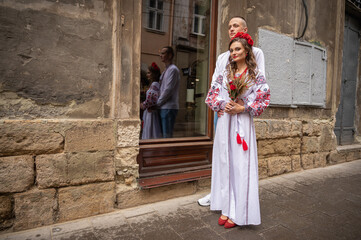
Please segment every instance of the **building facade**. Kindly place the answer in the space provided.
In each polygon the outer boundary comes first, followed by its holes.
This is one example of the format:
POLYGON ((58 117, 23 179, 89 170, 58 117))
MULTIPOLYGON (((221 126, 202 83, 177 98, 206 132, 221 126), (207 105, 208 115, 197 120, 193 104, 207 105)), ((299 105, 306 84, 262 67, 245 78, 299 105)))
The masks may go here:
POLYGON ((287 0, 268 1, 204 0, 58 0, 34 0, 26 1, 0 0, 1 61, 0 96, 0 228, 2 232, 17 231, 66 221, 113 211, 119 209, 191 194, 210 187, 210 176, 212 159, 213 113, 205 106, 204 101, 218 55, 228 49, 228 22, 231 16, 245 16, 248 26, 248 32, 265 54, 266 77, 271 89, 271 104, 261 117, 255 119, 259 161, 259 175, 261 179, 290 172, 325 166, 361 158, 361 135, 360 32, 361 6, 358 0, 335 1, 287 0), (165 46, 172 46, 175 51, 174 63, 180 69, 179 108, 172 138, 141 139, 142 119, 140 104, 149 85, 144 73, 153 61, 164 71, 164 66, 159 58, 159 51, 165 46))

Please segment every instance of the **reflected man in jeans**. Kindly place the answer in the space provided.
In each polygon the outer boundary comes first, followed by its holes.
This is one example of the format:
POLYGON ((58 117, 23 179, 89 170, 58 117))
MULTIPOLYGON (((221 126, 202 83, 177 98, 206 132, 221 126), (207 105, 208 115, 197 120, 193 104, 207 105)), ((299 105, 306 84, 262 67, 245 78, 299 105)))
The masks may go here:
POLYGON ((179 69, 173 63, 174 52, 172 47, 168 46, 162 48, 160 52, 160 56, 161 60, 165 65, 165 69, 160 77, 160 95, 157 104, 159 111, 163 136, 165 138, 171 138, 173 135, 173 130, 176 117, 178 112, 179 106, 179 90, 180 76, 179 69))

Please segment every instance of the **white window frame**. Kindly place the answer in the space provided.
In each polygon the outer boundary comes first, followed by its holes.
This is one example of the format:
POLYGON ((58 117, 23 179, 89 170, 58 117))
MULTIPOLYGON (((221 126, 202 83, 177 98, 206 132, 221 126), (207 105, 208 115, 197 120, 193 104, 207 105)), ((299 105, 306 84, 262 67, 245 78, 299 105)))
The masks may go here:
POLYGON ((163 32, 164 26, 164 1, 162 0, 154 0, 155 2, 155 8, 150 6, 150 1, 152 0, 148 0, 147 3, 147 24, 146 28, 152 30, 159 31, 163 32), (154 13, 154 17, 152 23, 149 22, 150 13, 152 12, 154 13), (158 14, 160 15, 160 27, 158 30, 157 26, 158 14), (162 1, 163 7, 162 9, 158 9, 158 3, 162 1))
POLYGON ((192 33, 196 35, 204 36, 206 35, 202 32, 205 32, 204 25, 203 23, 206 21, 206 16, 204 15, 197 14, 195 13, 196 7, 196 5, 200 5, 196 3, 194 3, 193 8, 193 16, 192 29, 192 33), (198 32, 196 32, 194 31, 195 27, 195 24, 197 18, 198 20, 198 32))

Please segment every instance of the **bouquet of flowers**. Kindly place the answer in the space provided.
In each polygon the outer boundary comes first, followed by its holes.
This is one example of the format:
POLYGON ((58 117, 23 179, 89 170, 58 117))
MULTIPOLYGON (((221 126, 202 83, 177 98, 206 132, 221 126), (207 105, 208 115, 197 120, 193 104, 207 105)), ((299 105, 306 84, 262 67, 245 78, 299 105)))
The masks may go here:
POLYGON ((230 97, 233 101, 237 101, 239 96, 245 93, 254 83, 246 74, 245 75, 247 68, 241 75, 237 77, 233 75, 234 76, 230 76, 231 79, 227 83, 227 89, 230 97))

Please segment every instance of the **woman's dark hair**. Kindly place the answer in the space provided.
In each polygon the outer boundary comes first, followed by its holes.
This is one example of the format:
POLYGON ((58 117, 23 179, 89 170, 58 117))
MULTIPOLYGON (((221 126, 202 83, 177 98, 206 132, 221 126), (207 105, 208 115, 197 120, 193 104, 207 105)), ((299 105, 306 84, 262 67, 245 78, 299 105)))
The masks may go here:
POLYGON ((148 67, 148 69, 152 74, 154 78, 153 81, 158 82, 159 82, 160 77, 161 73, 160 74, 160 70, 157 66, 156 68, 151 65, 148 67))
MULTIPOLYGON (((252 46, 248 44, 247 40, 243 38, 236 37, 230 41, 228 50, 230 47, 234 42, 239 42, 242 44, 246 51, 246 56, 245 60, 249 74, 250 78, 253 80, 257 79, 256 78, 256 71, 257 63, 256 65, 255 57, 252 50, 252 46)), ((237 66, 236 62, 234 62, 230 54, 229 60, 229 64, 227 65, 227 69, 229 69, 228 74, 228 78, 231 79, 230 77, 235 75, 233 74, 235 74, 237 70, 237 66)))

